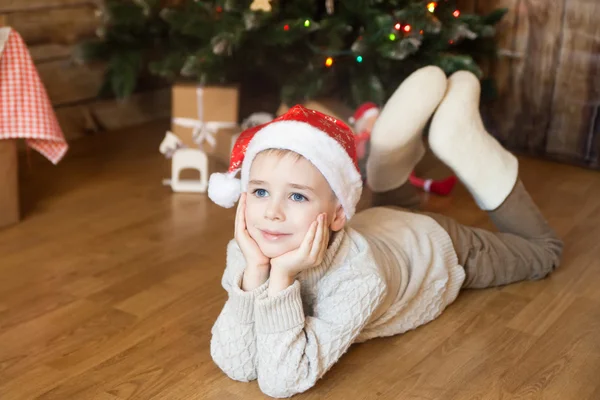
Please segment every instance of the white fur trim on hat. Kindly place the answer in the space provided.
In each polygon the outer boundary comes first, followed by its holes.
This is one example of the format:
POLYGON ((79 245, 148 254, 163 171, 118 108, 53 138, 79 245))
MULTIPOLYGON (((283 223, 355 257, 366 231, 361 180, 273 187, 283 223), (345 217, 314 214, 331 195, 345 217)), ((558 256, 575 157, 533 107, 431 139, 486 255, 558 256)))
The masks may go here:
POLYGON ((372 107, 365 112, 363 114, 359 119, 353 122, 356 133, 361 133, 362 130, 368 118, 370 118, 373 116, 378 116, 380 112, 380 109, 376 107, 372 107))
POLYGON ((341 204, 348 220, 354 215, 356 206, 360 198, 362 190, 362 179, 351 158, 341 144, 327 134, 307 123, 295 121, 277 121, 266 126, 255 134, 248 147, 242 165, 242 173, 241 177, 242 191, 246 190, 249 179, 251 165, 258 152, 269 149, 286 149, 301 155, 311 162, 322 174, 328 182, 341 204))
POLYGON ((235 177, 239 169, 233 172, 223 173, 214 173, 210 176, 208 188, 208 196, 212 201, 222 207, 227 208, 233 207, 240 197, 241 191, 241 187, 240 180, 235 177))

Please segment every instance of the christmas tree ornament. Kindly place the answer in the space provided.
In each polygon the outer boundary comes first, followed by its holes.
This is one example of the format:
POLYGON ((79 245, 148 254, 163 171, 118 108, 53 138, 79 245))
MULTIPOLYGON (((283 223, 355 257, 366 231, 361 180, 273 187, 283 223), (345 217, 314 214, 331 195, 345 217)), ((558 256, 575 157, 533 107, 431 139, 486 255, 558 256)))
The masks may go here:
POLYGON ((236 0, 225 0, 224 5, 224 9, 226 12, 230 12, 235 10, 236 8, 236 0))
POLYGON ((351 46, 351 51, 355 53, 362 53, 366 52, 367 48, 367 43, 364 41, 362 36, 359 36, 353 43, 351 46))
POLYGON ((94 11, 94 16, 98 19, 103 19, 103 18, 105 15, 105 13, 103 9, 101 8, 99 8, 94 11))
POLYGON ((471 31, 467 25, 463 23, 459 23, 456 27, 452 35, 450 40, 454 41, 452 42, 457 42, 465 38, 471 40, 475 40, 478 36, 475 32, 471 31))
POLYGON ((249 31, 253 30, 259 27, 259 19, 256 13, 254 12, 245 12, 243 16, 243 20, 245 29, 249 31))
POLYGON ((496 30, 493 26, 485 25, 481 30, 481 36, 485 38, 489 38, 494 36, 496 32, 496 30))
POLYGON ((422 42, 420 38, 414 37, 407 38, 403 38, 402 40, 398 41, 396 46, 392 49, 386 53, 386 56, 392 59, 397 60, 403 60, 412 54, 417 52, 422 42))
POLYGON ((161 19, 165 21, 169 21, 171 17, 175 14, 175 10, 170 8, 164 8, 160 10, 158 14, 161 19))
POLYGON ((106 29, 103 27, 105 26, 99 26, 95 31, 96 36, 101 39, 104 39, 106 36, 106 29))
POLYGON ((334 11, 334 0, 325 0, 327 14, 329 15, 333 15, 334 11))
POLYGON ((181 76, 189 78, 196 76, 197 70, 198 64, 197 66, 198 60, 197 56, 193 55, 192 55, 188 57, 187 58, 180 72, 181 76))
POLYGON ((423 28, 424 32, 430 34, 434 34, 436 35, 440 33, 442 29, 442 22, 434 15, 430 13, 426 13, 425 18, 425 24, 423 28))
POLYGON ((148 4, 146 0, 133 0, 133 2, 137 5, 142 8, 144 16, 149 16, 151 11, 150 5, 148 4))
POLYGON ((225 55, 230 56, 232 53, 232 42, 229 34, 222 34, 212 38, 211 41, 212 50, 215 55, 225 55))
POLYGON ((270 2, 270 0, 254 0, 250 7, 251 11, 257 11, 270 12, 272 9, 270 2))

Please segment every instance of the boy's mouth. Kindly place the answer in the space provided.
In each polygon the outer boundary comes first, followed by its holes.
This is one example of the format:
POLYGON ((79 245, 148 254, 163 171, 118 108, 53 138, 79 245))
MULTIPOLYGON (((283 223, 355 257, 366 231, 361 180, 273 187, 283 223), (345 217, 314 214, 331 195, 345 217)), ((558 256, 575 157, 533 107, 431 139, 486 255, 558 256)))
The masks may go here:
POLYGON ((271 241, 275 241, 279 240, 284 237, 291 235, 279 232, 266 230, 259 229, 263 237, 267 240, 271 241))

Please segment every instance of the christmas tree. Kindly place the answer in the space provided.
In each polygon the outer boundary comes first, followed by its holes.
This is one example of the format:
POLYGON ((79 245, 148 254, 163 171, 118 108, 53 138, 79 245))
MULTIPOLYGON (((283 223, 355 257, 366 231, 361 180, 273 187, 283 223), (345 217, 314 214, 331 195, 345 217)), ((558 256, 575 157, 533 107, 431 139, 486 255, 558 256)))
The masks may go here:
POLYGON ((130 95, 143 75, 159 76, 170 81, 189 80, 204 84, 242 84, 249 80, 264 82, 265 86, 279 88, 282 102, 290 104, 321 96, 335 96, 353 107, 367 100, 382 104, 402 80, 416 69, 425 65, 438 65, 448 74, 461 69, 469 70, 482 77, 478 63, 485 58, 495 56, 494 27, 507 10, 501 9, 484 16, 462 13, 451 0, 426 1, 420 0, 316 0, 214 0, 107 0, 102 12, 103 24, 96 39, 84 44, 82 55, 85 60, 107 60, 104 90, 121 98, 130 95))

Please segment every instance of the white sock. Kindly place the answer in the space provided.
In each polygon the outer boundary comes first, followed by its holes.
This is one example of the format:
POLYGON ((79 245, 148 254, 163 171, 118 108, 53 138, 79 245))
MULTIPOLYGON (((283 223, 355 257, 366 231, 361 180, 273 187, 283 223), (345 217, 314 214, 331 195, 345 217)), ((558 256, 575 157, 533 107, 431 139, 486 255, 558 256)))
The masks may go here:
POLYGON ((493 210, 499 207, 509 195, 516 183, 518 172, 518 162, 515 156, 502 147, 499 142, 486 131, 482 122, 479 110, 480 88, 479 80, 472 73, 465 71, 458 71, 448 79, 447 92, 432 121, 429 133, 429 144, 436 156, 451 168, 471 193, 482 210, 493 210))
POLYGON ((447 81, 445 74, 439 67, 429 66, 417 70, 404 80, 385 105, 377 119, 371 133, 369 157, 367 161, 367 183, 373 192, 385 192, 399 187, 406 182, 411 172, 423 156, 425 152, 422 137, 423 129, 443 97, 446 89, 447 81))

